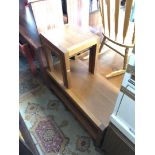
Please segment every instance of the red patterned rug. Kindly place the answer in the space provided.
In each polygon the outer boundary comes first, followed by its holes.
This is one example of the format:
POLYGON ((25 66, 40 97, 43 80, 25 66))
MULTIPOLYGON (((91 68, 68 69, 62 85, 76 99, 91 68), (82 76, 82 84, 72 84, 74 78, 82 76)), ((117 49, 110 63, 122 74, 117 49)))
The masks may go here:
POLYGON ((49 117, 39 118, 38 122, 37 120, 31 129, 31 132, 35 137, 37 141, 37 142, 42 150, 46 155, 57 155, 62 153, 65 146, 67 142, 67 141, 62 133, 57 126, 52 117, 48 116, 49 117))

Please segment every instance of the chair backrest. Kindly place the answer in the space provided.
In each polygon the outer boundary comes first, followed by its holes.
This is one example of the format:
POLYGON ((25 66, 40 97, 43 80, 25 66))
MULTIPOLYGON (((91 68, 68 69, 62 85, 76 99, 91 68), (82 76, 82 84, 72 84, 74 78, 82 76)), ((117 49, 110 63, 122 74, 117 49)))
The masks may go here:
POLYGON ((119 45, 130 47, 134 47, 135 29, 135 24, 133 20, 131 22, 130 18, 134 3, 134 0, 126 0, 126 3, 124 8, 119 6, 121 4, 120 0, 99 0, 100 4, 100 11, 102 19, 102 23, 104 32, 103 33, 104 35, 115 43, 119 45))
POLYGON ((30 3, 34 17, 38 31, 39 32, 43 32, 47 30, 52 29, 56 27, 62 26, 64 25, 63 21, 63 17, 62 6, 61 0, 37 0, 30 2, 30 3))
POLYGON ((88 30, 89 26, 89 0, 66 0, 67 2, 67 6, 68 22, 69 24, 79 26, 79 27, 84 29, 87 30, 88 30))

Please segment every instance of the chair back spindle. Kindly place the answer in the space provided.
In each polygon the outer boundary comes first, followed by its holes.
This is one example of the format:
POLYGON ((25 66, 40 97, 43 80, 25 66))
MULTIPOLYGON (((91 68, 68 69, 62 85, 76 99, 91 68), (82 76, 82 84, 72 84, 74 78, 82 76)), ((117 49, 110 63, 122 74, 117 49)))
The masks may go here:
POLYGON ((120 0, 116 0, 115 3, 115 41, 117 39, 118 29, 118 24, 119 16, 119 12, 120 6, 119 8, 120 4, 119 6, 120 2, 120 0))
POLYGON ((134 31, 132 39, 132 43, 134 44, 135 40, 135 23, 134 26, 134 31))
POLYGON ((110 23, 110 15, 111 17, 110 11, 111 13, 110 8, 110 0, 107 0, 107 11, 108 23, 109 36, 110 38, 110 26, 111 28, 110 23))
POLYGON ((130 15, 132 6, 133 0, 127 0, 126 3, 125 16, 124 22, 123 35, 123 44, 128 30, 128 28, 130 19, 130 15))

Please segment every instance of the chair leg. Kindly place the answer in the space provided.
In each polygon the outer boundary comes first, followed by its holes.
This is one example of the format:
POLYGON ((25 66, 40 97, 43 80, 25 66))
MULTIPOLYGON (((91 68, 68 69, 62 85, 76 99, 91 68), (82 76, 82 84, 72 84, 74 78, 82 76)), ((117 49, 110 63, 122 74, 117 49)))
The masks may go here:
MULTIPOLYGON (((98 56, 99 55, 103 54, 102 53, 101 51, 105 43, 106 39, 106 37, 104 37, 99 48, 98 56)), ((86 56, 82 58, 85 60, 89 58, 89 55, 86 56)))
POLYGON ((60 62, 62 74, 64 86, 68 89, 69 89, 71 84, 70 81, 71 83, 70 74, 70 65, 69 54, 67 53, 65 53, 61 58, 60 62))
POLYGON ((125 71, 127 67, 128 57, 129 48, 127 48, 126 47, 125 52, 124 61, 123 68, 125 71))
POLYGON ((128 58, 128 54, 129 48, 126 48, 125 51, 124 60, 123 65, 123 69, 121 69, 117 71, 111 72, 110 74, 106 75, 106 78, 109 78, 117 76, 125 73, 127 66, 128 58))
POLYGON ((123 69, 121 69, 117 71, 114 71, 106 75, 106 78, 111 78, 125 73, 125 70, 123 69))
POLYGON ((101 51, 105 43, 106 39, 106 37, 104 37, 102 41, 99 49, 99 53, 101 53, 101 51))

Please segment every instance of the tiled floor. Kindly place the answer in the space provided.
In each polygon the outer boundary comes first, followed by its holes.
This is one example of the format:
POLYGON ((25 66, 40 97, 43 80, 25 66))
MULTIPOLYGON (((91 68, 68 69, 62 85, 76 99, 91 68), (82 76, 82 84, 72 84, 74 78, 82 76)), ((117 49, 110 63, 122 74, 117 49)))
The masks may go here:
POLYGON ((93 141, 86 131, 81 126, 70 112, 65 108, 60 100, 44 85, 42 83, 39 79, 33 77, 26 62, 23 58, 20 58, 20 79, 19 83, 20 87, 20 113, 23 119, 27 129, 28 129, 35 145, 40 155, 103 155, 99 148, 95 148, 93 141))

